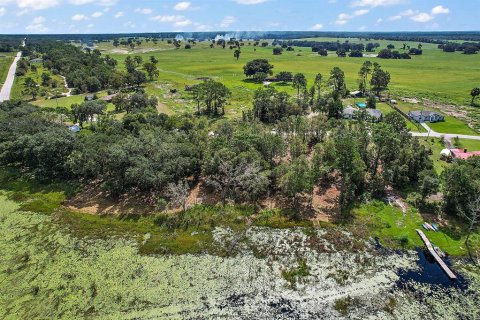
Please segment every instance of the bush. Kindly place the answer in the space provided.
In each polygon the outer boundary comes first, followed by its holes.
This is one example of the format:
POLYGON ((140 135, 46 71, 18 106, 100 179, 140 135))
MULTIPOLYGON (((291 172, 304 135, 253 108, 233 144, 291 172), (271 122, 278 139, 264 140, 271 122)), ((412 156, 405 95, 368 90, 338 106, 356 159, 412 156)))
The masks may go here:
POLYGON ((158 200, 157 198, 156 209, 156 210, 162 212, 166 209, 168 204, 166 200, 163 198, 159 198, 158 200))

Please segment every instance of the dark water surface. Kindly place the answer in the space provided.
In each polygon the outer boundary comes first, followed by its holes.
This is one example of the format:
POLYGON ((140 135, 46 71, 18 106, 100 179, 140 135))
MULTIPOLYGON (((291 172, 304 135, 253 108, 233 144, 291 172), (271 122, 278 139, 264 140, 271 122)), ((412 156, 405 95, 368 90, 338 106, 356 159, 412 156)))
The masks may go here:
MULTIPOLYGON (((454 287, 463 290, 468 289, 468 283, 466 279, 459 274, 452 268, 452 270, 457 276, 457 280, 451 280, 439 265, 438 265, 433 257, 426 248, 417 248, 416 251, 418 256, 418 260, 417 262, 420 267, 420 270, 405 270, 399 274, 401 279, 397 283, 399 287, 409 289, 412 281, 419 283, 432 285, 440 287, 454 287)), ((448 257, 442 259, 451 268, 451 263, 448 257)))

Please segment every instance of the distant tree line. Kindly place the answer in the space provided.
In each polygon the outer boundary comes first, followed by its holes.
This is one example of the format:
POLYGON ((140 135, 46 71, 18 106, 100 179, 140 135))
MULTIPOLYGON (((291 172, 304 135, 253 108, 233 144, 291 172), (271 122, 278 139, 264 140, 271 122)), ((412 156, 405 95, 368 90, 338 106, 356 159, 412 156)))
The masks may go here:
POLYGON ((437 45, 439 46, 437 47, 445 52, 453 52, 460 51, 464 53, 465 54, 477 54, 480 50, 480 42, 465 42, 461 43, 453 42, 449 42, 448 43, 437 45))

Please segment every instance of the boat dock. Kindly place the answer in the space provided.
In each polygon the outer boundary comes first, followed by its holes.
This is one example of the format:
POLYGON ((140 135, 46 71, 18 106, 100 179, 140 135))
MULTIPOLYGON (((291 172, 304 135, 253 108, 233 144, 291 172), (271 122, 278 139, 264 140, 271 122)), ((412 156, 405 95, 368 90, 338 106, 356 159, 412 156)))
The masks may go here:
POLYGON ((434 249, 431 243, 422 230, 416 229, 417 232, 425 244, 430 253, 434 258, 439 265, 447 275, 449 278, 453 280, 457 278, 456 276, 437 253, 434 249))

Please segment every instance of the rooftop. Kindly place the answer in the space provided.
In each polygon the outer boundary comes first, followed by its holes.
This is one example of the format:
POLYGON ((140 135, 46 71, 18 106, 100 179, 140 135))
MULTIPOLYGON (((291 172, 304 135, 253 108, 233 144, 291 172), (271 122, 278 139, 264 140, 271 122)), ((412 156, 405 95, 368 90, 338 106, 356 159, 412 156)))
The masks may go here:
POLYGON ((480 151, 475 151, 469 152, 465 149, 451 149, 451 151, 455 157, 455 158, 462 159, 464 160, 474 156, 480 156, 480 151))

